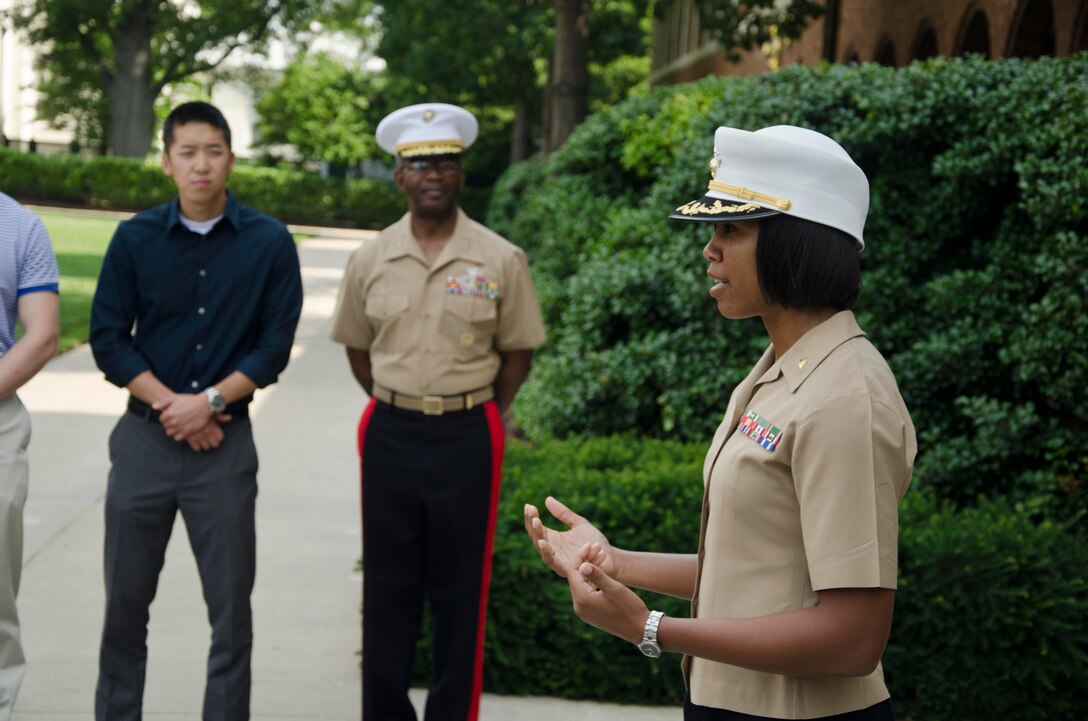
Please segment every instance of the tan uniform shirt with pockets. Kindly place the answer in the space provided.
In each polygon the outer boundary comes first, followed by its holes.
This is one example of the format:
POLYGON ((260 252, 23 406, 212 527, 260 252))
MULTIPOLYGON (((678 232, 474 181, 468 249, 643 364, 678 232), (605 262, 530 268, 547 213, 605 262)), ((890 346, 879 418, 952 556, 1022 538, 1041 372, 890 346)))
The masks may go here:
MULTIPOLYGON (((698 576, 692 612, 698 618, 750 618, 817 605, 817 591, 838 588, 895 588, 897 579, 897 505, 909 485, 917 447, 914 428, 889 367, 858 326, 852 313, 844 310, 807 333, 776 362, 772 347, 735 391, 706 458, 698 576)), ((772 718, 795 719, 822 717, 865 708, 889 698, 880 666, 868 676, 845 678, 802 678, 759 672, 689 656, 684 661, 691 699, 695 704, 772 718)))
POLYGON ((356 250, 347 263, 332 324, 331 338, 349 347, 369 352, 374 383, 399 393, 411 395, 457 395, 492 385, 501 363, 498 351, 528 350, 542 345, 546 336, 524 251, 472 219, 459 209, 456 228, 440 255, 430 267, 412 232, 408 214, 356 250))

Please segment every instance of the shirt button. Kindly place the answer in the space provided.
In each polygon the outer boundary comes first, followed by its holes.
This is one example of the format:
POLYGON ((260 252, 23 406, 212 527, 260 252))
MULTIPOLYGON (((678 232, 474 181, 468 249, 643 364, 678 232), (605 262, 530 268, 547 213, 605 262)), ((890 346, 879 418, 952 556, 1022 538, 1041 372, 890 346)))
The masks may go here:
POLYGON ((196 350, 198 351, 202 351, 204 346, 203 345, 202 343, 198 343, 197 345, 196 343, 196 350))
POLYGON ((205 314, 206 311, 204 307, 199 307, 197 310, 198 314, 202 314, 201 315, 205 314))
POLYGON ((194 380, 190 384, 193 389, 200 387, 198 381, 194 380))
POLYGON ((200 277, 206 277, 207 273, 205 269, 200 269, 198 272, 200 277))

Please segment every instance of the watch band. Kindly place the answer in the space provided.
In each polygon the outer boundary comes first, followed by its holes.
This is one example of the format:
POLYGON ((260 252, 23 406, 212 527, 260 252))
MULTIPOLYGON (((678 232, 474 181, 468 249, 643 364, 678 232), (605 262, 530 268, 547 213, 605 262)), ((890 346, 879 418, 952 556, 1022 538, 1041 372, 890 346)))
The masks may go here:
POLYGON ((645 655, 652 658, 656 658, 660 656, 662 652, 657 640, 658 630, 660 622, 665 614, 660 611, 651 611, 645 624, 643 640, 638 645, 640 651, 645 655))
POLYGON ((225 399, 215 386, 209 386, 204 390, 209 408, 214 413, 222 413, 226 407, 226 403, 225 399))

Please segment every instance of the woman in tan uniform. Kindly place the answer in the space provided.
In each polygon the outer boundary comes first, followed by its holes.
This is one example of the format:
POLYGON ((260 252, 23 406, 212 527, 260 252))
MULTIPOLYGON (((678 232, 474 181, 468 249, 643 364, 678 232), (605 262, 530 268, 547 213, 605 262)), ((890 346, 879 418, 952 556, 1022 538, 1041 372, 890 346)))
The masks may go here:
POLYGON ((599 529, 550 497, 546 507, 569 528, 561 532, 544 527, 535 506, 525 506, 526 529, 546 564, 568 580, 576 613, 586 622, 635 643, 650 658, 669 652, 681 654, 688 689, 685 721, 755 719, 887 720, 894 718, 880 663, 891 625, 897 566, 897 504, 908 487, 917 446, 913 426, 889 367, 858 327, 851 310, 860 290, 859 256, 868 206, 868 183, 863 173, 838 144, 822 134, 791 126, 774 126, 754 133, 725 127, 717 129, 707 196, 678 208, 670 217, 712 224, 713 234, 703 251, 719 312, 729 320, 760 317, 772 343, 747 377, 734 391, 704 465, 704 497, 698 554, 640 553, 612 547, 599 529), (672 618, 647 608, 627 585, 692 600, 692 618, 672 618))

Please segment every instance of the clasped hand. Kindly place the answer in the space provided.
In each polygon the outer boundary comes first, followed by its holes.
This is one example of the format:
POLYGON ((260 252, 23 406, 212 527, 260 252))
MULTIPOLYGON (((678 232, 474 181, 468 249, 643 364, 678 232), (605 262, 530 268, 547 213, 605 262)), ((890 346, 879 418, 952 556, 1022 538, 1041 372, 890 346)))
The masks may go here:
POLYGON ((536 507, 527 503, 523 512, 526 531, 544 563, 556 573, 567 580, 575 613, 582 621, 636 644, 643 638, 643 631, 649 612, 639 597, 616 579, 622 573, 619 567, 619 553, 596 527, 550 495, 544 503, 554 516, 568 527, 566 531, 556 531, 545 526, 536 507))
POLYGON ((166 400, 157 402, 152 405, 153 409, 160 412, 160 422, 168 436, 177 441, 186 441, 194 451, 205 451, 218 448, 225 436, 220 424, 231 419, 227 414, 212 414, 204 394, 199 394, 175 394, 166 400))

